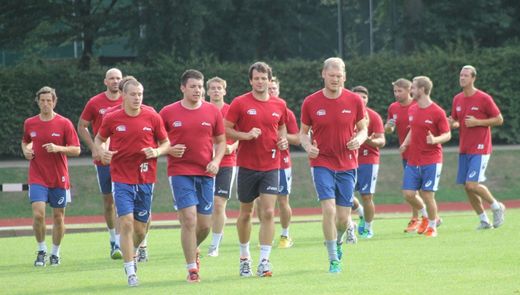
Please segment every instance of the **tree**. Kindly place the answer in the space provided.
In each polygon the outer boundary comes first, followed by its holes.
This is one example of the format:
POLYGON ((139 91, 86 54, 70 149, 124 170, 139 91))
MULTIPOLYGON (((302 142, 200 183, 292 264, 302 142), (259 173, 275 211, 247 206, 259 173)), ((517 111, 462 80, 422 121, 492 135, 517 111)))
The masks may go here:
POLYGON ((23 0, 21 1, 7 1, 3 5, 0 15, 1 30, 0 35, 1 43, 7 48, 20 49, 34 44, 27 44, 27 40, 33 41, 38 40, 53 46, 59 45, 76 40, 83 42, 83 48, 79 64, 80 69, 88 69, 92 58, 95 44, 101 37, 121 35, 119 31, 121 18, 125 9, 130 5, 127 0, 125 5, 117 0, 63 0, 57 1, 23 0))

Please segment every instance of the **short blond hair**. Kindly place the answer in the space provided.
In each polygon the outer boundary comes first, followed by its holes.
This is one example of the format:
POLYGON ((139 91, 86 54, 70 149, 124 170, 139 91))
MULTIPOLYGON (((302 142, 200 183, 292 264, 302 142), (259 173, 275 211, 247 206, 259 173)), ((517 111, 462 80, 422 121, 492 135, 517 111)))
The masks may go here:
POLYGON ((218 83, 222 85, 225 90, 227 87, 227 81, 217 76, 215 76, 207 81, 206 86, 209 89, 211 83, 218 83))
POLYGON ((416 82, 418 88, 424 88, 424 91, 426 95, 430 95, 431 92, 433 87, 433 84, 430 78, 426 76, 418 76, 413 78, 413 82, 416 82))
POLYGON ((56 92, 54 88, 48 86, 44 86, 37 91, 35 97, 35 101, 38 102, 41 94, 46 94, 50 93, 52 96, 54 102, 56 102, 58 98, 56 94, 56 92))
POLYGON ((461 71, 465 69, 467 69, 471 71, 471 73, 472 77, 476 77, 477 75, 477 71, 475 67, 470 65, 466 65, 462 67, 461 71))
POLYGON ((330 68, 335 68, 339 69, 345 73, 346 71, 346 67, 344 62, 341 58, 337 57, 333 57, 326 59, 323 64, 323 70, 326 70, 330 68))
POLYGON ((411 87, 412 82, 407 79, 403 78, 400 78, 393 82, 392 81, 392 85, 401 88, 406 89, 410 89, 411 87))

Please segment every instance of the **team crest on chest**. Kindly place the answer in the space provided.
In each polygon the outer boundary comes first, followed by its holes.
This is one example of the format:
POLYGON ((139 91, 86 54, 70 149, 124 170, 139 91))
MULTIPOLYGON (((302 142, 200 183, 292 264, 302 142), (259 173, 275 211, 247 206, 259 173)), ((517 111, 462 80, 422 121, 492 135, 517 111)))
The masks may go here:
POLYGON ((125 125, 119 125, 116 127, 116 131, 123 132, 125 132, 127 130, 125 125))
POLYGON ((279 119, 280 116, 281 115, 276 112, 273 112, 272 115, 274 117, 278 117, 279 119))
POLYGON ((319 109, 316 113, 317 116, 325 116, 326 114, 326 110, 324 109, 319 109))
POLYGON ((182 126, 182 122, 180 121, 174 121, 172 124, 173 127, 177 128, 182 126))
POLYGON ((30 137, 32 138, 37 136, 37 132, 33 131, 31 132, 30 133, 30 137))
POLYGON ((257 113, 256 109, 249 109, 248 111, 247 109, 247 114, 250 115, 257 115, 257 113))
POLYGON ((106 113, 106 109, 105 108, 101 108, 100 110, 99 108, 99 114, 104 115, 106 113))
POLYGON ((456 111, 459 112, 461 111, 461 106, 457 105, 459 106, 456 106, 456 111))

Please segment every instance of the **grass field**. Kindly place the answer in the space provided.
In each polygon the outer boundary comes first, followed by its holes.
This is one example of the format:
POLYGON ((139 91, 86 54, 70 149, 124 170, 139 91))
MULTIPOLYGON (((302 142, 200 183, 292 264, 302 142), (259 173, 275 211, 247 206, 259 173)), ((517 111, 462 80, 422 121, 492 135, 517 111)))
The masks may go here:
MULTIPOLYGON (((517 171, 520 166, 520 150, 508 150, 506 151, 495 151, 492 156, 487 171, 488 180, 486 183, 498 199, 517 199, 520 188, 519 177, 512 171, 517 171)), ((94 166, 88 165, 70 167, 73 201, 67 209, 67 215, 100 215, 102 211, 102 203, 97 184, 94 166)), ((400 188, 402 180, 402 170, 400 157, 395 154, 387 154, 382 156, 375 200, 376 204, 403 203, 400 188)), ((318 207, 311 179, 307 158, 303 156, 295 156, 293 160, 293 191, 291 195, 291 203, 293 207, 318 207)), ((457 153, 445 151, 443 171, 439 188, 436 197, 438 201, 467 201, 462 187, 455 184, 455 180, 457 169, 457 153)), ((0 218, 15 217, 31 217, 31 210, 27 200, 27 193, 0 193, 0 218)), ((171 192, 167 180, 165 163, 160 163, 158 170, 158 180, 155 190, 153 208, 154 212, 172 212, 171 192)), ((0 172, 0 183, 26 182, 27 168, 2 168, 0 172)), ((234 199, 227 203, 230 208, 234 209, 238 208, 238 202, 234 199)))
MULTIPOLYGON (((398 294, 402 295, 409 294, 520 294, 520 258, 520 243, 516 225, 520 223, 520 209, 507 211, 506 223, 499 229, 484 231, 475 231, 478 221, 473 213, 465 212, 446 214, 437 238, 429 239, 419 235, 401 233, 408 219, 398 215, 386 215, 375 222, 376 236, 371 240, 361 240, 357 245, 346 245, 346 256, 342 263, 344 270, 341 274, 329 274, 326 252, 319 222, 293 223, 291 230, 296 245, 290 249, 274 249, 271 258, 275 275, 271 278, 239 278, 238 273, 238 250, 235 226, 227 226, 219 257, 215 258, 203 256, 201 264, 201 284, 189 284, 185 282, 186 274, 179 236, 179 229, 152 229, 149 239, 150 261, 139 265, 138 275, 142 284, 137 288, 131 289, 127 287, 121 261, 109 260, 107 250, 108 238, 106 233, 87 233, 66 235, 61 249, 62 263, 59 267, 36 268, 32 266, 35 256, 35 242, 33 237, 4 238, 0 244, 0 278, 2 294, 123 294, 229 294, 398 294)), ((257 238, 257 225, 251 241, 253 258, 255 267, 258 259, 257 238)), ((208 246, 208 239, 201 247, 203 255, 208 246)))

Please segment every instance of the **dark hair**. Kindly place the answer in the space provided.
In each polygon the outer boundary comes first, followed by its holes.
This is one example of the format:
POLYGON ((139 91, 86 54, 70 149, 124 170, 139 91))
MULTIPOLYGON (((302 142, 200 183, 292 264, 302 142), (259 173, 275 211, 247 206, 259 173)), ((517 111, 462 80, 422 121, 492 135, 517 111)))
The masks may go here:
POLYGON ((182 74, 181 79, 181 84, 182 86, 186 86, 187 82, 189 79, 204 80, 204 76, 203 75, 200 71, 192 69, 188 69, 182 74))
POLYGON ((268 64, 264 62, 257 62, 253 64, 252 64, 249 69, 249 79, 252 80, 252 76, 253 70, 257 70, 255 71, 262 73, 267 73, 268 77, 268 80, 271 81, 272 79, 272 70, 268 64))
POLYGON ((368 97, 368 89, 366 87, 359 85, 361 86, 357 86, 353 88, 352 89, 353 92, 357 92, 366 94, 368 97))

